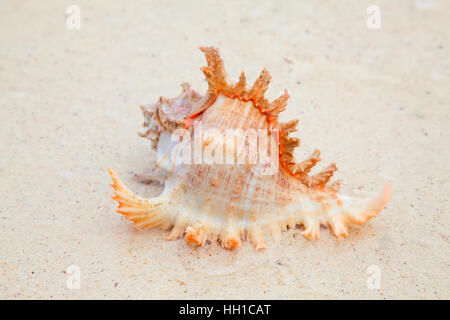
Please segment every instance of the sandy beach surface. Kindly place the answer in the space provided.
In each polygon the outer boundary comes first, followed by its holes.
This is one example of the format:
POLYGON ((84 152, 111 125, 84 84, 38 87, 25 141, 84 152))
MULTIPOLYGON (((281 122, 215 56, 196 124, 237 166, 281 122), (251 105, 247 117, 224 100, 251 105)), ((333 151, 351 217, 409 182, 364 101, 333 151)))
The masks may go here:
POLYGON ((450 119, 450 1, 441 0, 391 1, 295 1, 246 3, 239 1, 12 1, 0 1, 0 299, 80 299, 85 298, 156 299, 349 299, 450 299, 449 267, 450 119), (166 230, 137 231, 116 212, 106 167, 113 167, 127 185, 141 196, 157 196, 162 187, 156 184, 148 186, 136 182, 132 173, 146 171, 154 163, 148 141, 137 136, 143 118, 137 106, 179 94, 182 81, 189 81, 202 94, 208 87, 199 68, 206 64, 198 45, 218 46, 230 77, 235 80, 244 69, 251 84, 265 66, 273 77, 267 96, 274 99, 287 87, 292 95, 281 120, 300 118, 298 135, 303 141, 295 156, 301 160, 316 147, 322 151, 323 167, 334 160, 340 168, 335 177, 343 179, 342 193, 366 198, 380 191, 386 181, 392 182, 395 195, 381 215, 363 227, 352 229, 348 238, 340 241, 322 228, 320 241, 310 242, 300 235, 302 228, 285 231, 280 244, 268 239, 266 251, 257 251, 247 242, 237 251, 223 250, 217 242, 202 248, 188 247, 184 241, 165 241, 166 230), (368 29, 366 9, 374 3, 381 11, 380 29, 368 29), (66 9, 73 4, 80 8, 80 29, 68 29, 66 9), (71 281, 79 270, 80 289, 71 281), (379 278, 379 290, 371 284, 374 276, 379 278))

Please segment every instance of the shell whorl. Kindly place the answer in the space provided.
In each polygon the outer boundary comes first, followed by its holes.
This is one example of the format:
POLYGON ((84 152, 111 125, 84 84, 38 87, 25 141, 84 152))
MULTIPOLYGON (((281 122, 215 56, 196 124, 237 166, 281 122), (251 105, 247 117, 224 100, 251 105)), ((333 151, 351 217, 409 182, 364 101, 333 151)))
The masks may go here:
MULTIPOLYGON (((208 83, 207 94, 201 96, 184 83, 182 93, 174 99, 160 98, 156 104, 141 107, 145 120, 141 136, 151 139, 153 148, 165 159, 174 146, 167 142, 169 134, 183 127, 192 137, 196 122, 201 121, 205 129, 262 129, 268 132, 276 131, 278 169, 274 175, 257 175, 253 165, 213 164, 201 163, 169 165, 170 171, 163 193, 156 198, 144 199, 133 194, 120 180, 112 170, 108 169, 113 180, 114 198, 119 204, 118 212, 134 222, 136 227, 144 229, 155 227, 171 229, 168 239, 176 239, 183 236, 189 244, 203 245, 208 241, 219 240, 223 247, 232 249, 240 246, 242 239, 248 239, 259 249, 265 247, 264 234, 270 232, 275 240, 279 240, 281 231, 301 225, 305 228, 302 234, 309 239, 318 239, 321 224, 330 227, 335 236, 341 238, 348 235, 348 228, 353 225, 361 225, 379 214, 393 195, 392 186, 388 183, 380 194, 372 199, 356 199, 338 193, 340 182, 328 183, 337 169, 334 163, 315 175, 310 175, 311 170, 320 160, 320 152, 316 149, 305 161, 295 162, 294 151, 300 144, 300 139, 289 136, 296 130, 298 119, 284 123, 278 122, 278 116, 286 107, 289 96, 288 91, 270 103, 264 95, 272 78, 265 68, 249 90, 246 86, 246 75, 242 72, 237 83, 230 83, 218 50, 211 47, 200 47, 206 56, 207 66, 202 69, 208 83)), ((206 147, 216 140, 218 136, 212 135, 202 142, 202 147, 206 147)), ((233 148, 236 158, 238 153, 233 148)))

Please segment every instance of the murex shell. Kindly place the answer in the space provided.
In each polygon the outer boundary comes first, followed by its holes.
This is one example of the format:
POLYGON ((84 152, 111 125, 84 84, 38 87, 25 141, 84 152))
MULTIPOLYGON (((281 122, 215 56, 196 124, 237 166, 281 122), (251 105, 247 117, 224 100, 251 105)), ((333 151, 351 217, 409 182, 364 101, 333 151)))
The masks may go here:
MULTIPOLYGON (((282 124, 278 120, 279 113, 285 109, 289 95, 288 91, 272 102, 268 102, 264 96, 271 78, 268 71, 264 69, 251 88, 247 90, 245 73, 241 73, 239 80, 236 84, 230 83, 217 48, 201 47, 206 56, 208 66, 201 68, 207 79, 209 88, 204 96, 197 93, 186 83, 182 84, 182 93, 174 99, 160 98, 157 103, 141 107, 145 120, 140 135, 149 139, 157 155, 157 167, 164 172, 164 189, 160 196, 148 199, 137 196, 126 187, 112 170, 108 169, 113 180, 114 198, 119 204, 117 212, 134 222, 136 228, 145 229, 156 227, 171 229, 168 239, 173 240, 184 236, 187 243, 202 246, 208 241, 218 240, 224 248, 239 248, 242 239, 249 239, 257 249, 265 248, 264 235, 269 232, 277 242, 281 237, 281 231, 303 225, 304 229, 302 233, 308 239, 318 239, 321 225, 330 227, 334 235, 339 238, 347 237, 350 225, 362 225, 380 213, 394 193, 388 182, 379 195, 372 199, 359 199, 339 194, 339 181, 327 184, 337 168, 334 163, 317 174, 310 175, 310 171, 320 160, 320 152, 316 149, 308 159, 298 163, 294 160, 293 151, 300 143, 298 138, 289 137, 290 133, 296 131, 297 119, 282 124), (179 143, 172 138, 178 132, 181 141, 193 140, 197 124, 201 124, 204 138, 200 140, 200 151, 215 145, 214 154, 219 154, 224 145, 226 154, 241 156, 243 149, 229 146, 229 138, 225 139, 226 144, 217 143, 223 141, 224 131, 229 129, 256 130, 266 132, 271 146, 276 145, 277 170, 265 175, 263 171, 267 166, 260 163, 226 163, 199 161, 175 161, 173 155, 179 143)), ((249 142, 244 142, 244 151, 249 148, 249 142)), ((274 154, 274 149, 270 149, 270 155, 274 154)), ((194 157, 199 153, 194 151, 194 157)))

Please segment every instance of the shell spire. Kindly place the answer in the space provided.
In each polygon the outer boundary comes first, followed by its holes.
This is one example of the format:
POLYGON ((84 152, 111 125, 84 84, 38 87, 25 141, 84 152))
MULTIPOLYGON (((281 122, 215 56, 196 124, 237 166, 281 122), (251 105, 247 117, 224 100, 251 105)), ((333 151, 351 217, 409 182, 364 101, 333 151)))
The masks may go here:
POLYGON ((246 77, 244 72, 241 73, 239 80, 236 84, 230 84, 228 76, 224 68, 224 64, 217 48, 211 47, 200 47, 200 51, 204 52, 207 62, 207 66, 201 68, 206 78, 209 87, 206 95, 204 107, 199 111, 193 114, 188 118, 194 118, 211 106, 217 98, 217 94, 221 93, 230 98, 236 98, 243 101, 253 101, 254 105, 259 108, 260 111, 267 116, 270 123, 276 126, 279 113, 285 110, 289 98, 289 94, 287 90, 278 98, 272 102, 268 102, 264 95, 267 90, 271 80, 271 76, 268 70, 264 68, 258 78, 249 90, 246 89, 246 77))

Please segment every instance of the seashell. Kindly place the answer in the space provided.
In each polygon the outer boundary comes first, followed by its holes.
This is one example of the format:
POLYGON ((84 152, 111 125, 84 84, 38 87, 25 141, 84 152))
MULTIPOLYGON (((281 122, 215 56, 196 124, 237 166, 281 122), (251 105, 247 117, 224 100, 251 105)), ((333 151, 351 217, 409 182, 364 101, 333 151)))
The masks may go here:
POLYGON ((113 180, 114 198, 119 204, 117 212, 134 222, 135 228, 144 229, 156 227, 170 229, 169 240, 177 239, 184 236, 187 243, 202 246, 209 241, 218 240, 224 248, 233 249, 239 247, 243 239, 249 239, 258 250, 265 247, 265 234, 270 233, 276 241, 281 239, 281 231, 303 225, 303 235, 312 241, 319 238, 320 226, 329 226, 336 237, 345 238, 351 225, 362 225, 379 214, 394 194, 389 182, 374 199, 358 199, 338 193, 340 182, 328 183, 338 167, 333 163, 317 174, 310 174, 311 169, 320 161, 320 152, 316 149, 305 161, 295 162, 293 151, 300 143, 298 138, 289 135, 296 130, 298 119, 284 123, 278 122, 278 116, 286 107, 289 96, 288 90, 271 103, 264 96, 271 78, 268 71, 264 69, 251 88, 247 89, 245 73, 241 73, 238 83, 231 83, 226 73, 218 50, 212 47, 200 47, 206 56, 207 66, 202 68, 209 86, 207 93, 203 96, 194 91, 187 83, 183 83, 181 95, 172 99, 160 98, 157 103, 141 107, 145 120, 140 135, 150 140, 153 148, 157 154, 157 167, 167 172, 164 189, 160 196, 148 199, 137 196, 124 185, 112 169, 107 168, 113 180), (250 162, 250 150, 256 140, 258 147, 257 162, 250 162), (251 140, 246 132, 264 133, 268 142, 263 144, 261 136, 251 140), (231 162, 216 161, 223 154, 232 158, 231 162), (234 142, 244 132, 244 142, 238 147, 234 142), (212 151, 213 161, 205 157, 205 150, 212 151), (239 134, 230 138, 226 133, 232 129, 239 134), (186 151, 186 156, 179 162, 181 151, 186 151), (263 163, 263 154, 272 160, 263 163), (203 134, 197 132, 198 127, 202 129, 203 134), (200 148, 195 151, 196 142, 200 148), (174 141, 174 134, 179 139, 174 141))

